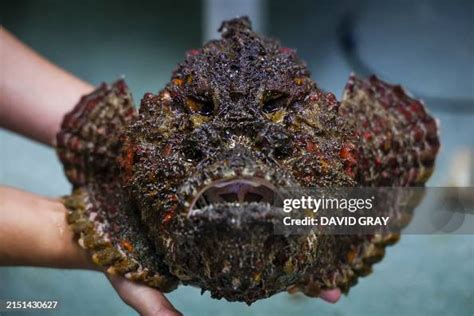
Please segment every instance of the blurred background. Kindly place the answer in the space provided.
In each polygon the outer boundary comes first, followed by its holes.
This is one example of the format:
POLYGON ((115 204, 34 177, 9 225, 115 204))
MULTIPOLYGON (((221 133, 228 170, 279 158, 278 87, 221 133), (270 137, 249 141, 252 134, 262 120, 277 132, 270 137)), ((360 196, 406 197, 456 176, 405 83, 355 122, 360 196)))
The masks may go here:
MULTIPOLYGON (((1 24, 33 48, 57 64, 91 83, 110 82, 124 74, 137 103, 146 91, 157 92, 165 85, 177 63, 182 60, 186 51, 200 46, 205 40, 219 36, 216 31, 222 19, 249 14, 256 29, 267 35, 280 39, 285 46, 294 48, 308 64, 318 85, 340 96, 350 72, 366 75, 373 72, 385 80, 401 84, 418 97, 424 99, 433 115, 439 119, 442 146, 435 173, 429 182, 428 186, 473 186, 474 110, 474 2, 470 0, 445 1, 441 0, 355 1, 246 0, 160 1, 51 1, 1 1, 0 10, 1 24)), ((396 246, 389 248, 383 261, 375 266, 374 274, 364 279, 335 305, 297 295, 280 294, 258 302, 249 307, 242 303, 231 303, 211 299, 207 293, 201 296, 198 288, 182 287, 167 296, 185 315, 408 315, 474 315, 474 235, 445 234, 441 235, 405 235, 396 246)), ((52 299, 60 301, 59 313, 66 315, 133 315, 133 310, 123 304, 104 276, 94 272, 31 268, 0 268, 0 299, 52 299)), ((0 130, 0 183, 44 195, 53 196, 68 194, 70 189, 54 150, 4 130, 0 130)))

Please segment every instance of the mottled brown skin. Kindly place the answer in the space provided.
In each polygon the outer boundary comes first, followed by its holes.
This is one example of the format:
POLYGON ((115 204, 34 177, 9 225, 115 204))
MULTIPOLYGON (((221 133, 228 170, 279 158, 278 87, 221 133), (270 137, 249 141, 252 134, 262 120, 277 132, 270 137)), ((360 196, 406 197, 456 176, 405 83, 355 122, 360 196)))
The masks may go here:
POLYGON ((391 86, 374 77, 364 80, 351 76, 340 103, 333 94, 322 92, 310 78, 306 66, 293 51, 253 32, 248 19, 240 18, 224 22, 221 28, 222 39, 208 42, 201 49, 188 52, 186 60, 178 66, 167 86, 156 95, 148 93, 144 96, 138 114, 134 109, 130 93, 122 79, 111 86, 103 85, 92 94, 83 98, 75 109, 66 116, 57 139, 58 152, 75 191, 64 201, 69 210, 68 221, 78 236, 80 245, 91 251, 94 261, 114 273, 142 282, 166 292, 173 290, 179 283, 194 285, 211 292, 212 297, 250 303, 285 290, 300 290, 310 296, 317 296, 321 290, 339 287, 346 293, 359 277, 369 273, 373 264, 383 257, 385 246, 398 240, 398 234, 353 235, 347 236, 323 235, 275 235, 273 229, 279 210, 269 203, 252 201, 202 204, 198 198, 210 187, 233 180, 262 183, 276 191, 284 187, 422 186, 431 174, 439 145, 436 123, 420 102, 411 98, 398 86, 391 86))

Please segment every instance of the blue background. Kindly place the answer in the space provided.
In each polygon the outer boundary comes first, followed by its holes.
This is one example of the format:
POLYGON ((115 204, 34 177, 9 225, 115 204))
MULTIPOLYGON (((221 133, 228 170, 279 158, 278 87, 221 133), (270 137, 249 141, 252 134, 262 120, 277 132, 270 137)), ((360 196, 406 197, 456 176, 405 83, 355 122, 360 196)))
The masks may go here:
MULTIPOLYGON (((294 1, 262 1, 261 28, 265 33, 281 39, 285 46, 297 48, 298 52, 308 63, 314 77, 321 87, 340 96, 351 69, 337 41, 338 22, 347 14, 355 14, 359 17, 353 29, 357 36, 360 56, 385 79, 401 83, 424 96, 472 100, 474 91, 473 1, 309 1, 294 1)), ((113 80, 124 74, 137 103, 146 91, 156 92, 165 84, 176 64, 183 58, 185 50, 201 46, 206 15, 204 7, 214 1, 200 2, 143 1, 136 4, 123 1, 3 1, 1 10, 2 24, 28 44, 54 62, 93 84, 113 80)), ((214 300, 196 288, 182 287, 167 296, 175 306, 186 315, 474 315, 474 235, 406 235, 396 246, 389 248, 383 261, 375 266, 374 273, 365 278, 335 305, 297 295, 280 294, 252 305, 214 300)), ((127 315, 135 313, 122 302, 103 275, 95 272, 32 268, 0 268, 0 298, 25 299, 55 299, 61 303, 57 315, 127 315)), ((53 150, 4 130, 0 130, 0 183, 44 195, 55 196, 70 193, 70 186, 63 174, 61 166, 53 150)), ((428 185, 447 186, 452 178, 453 157, 459 149, 474 147, 474 123, 472 113, 460 113, 454 105, 444 109, 438 106, 433 113, 441 122, 441 150, 436 171, 428 185)))

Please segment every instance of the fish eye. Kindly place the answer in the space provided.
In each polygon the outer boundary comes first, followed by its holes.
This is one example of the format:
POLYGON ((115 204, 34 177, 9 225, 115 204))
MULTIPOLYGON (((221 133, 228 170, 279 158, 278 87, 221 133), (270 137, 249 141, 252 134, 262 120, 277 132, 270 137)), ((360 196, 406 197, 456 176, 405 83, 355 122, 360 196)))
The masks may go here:
POLYGON ((264 94, 262 107, 262 111, 267 114, 273 113, 286 106, 288 102, 288 95, 278 92, 269 91, 264 94))
POLYGON ((210 99, 202 97, 199 98, 195 97, 188 97, 186 100, 186 106, 192 113, 199 114, 205 116, 211 116, 214 112, 214 103, 210 99))

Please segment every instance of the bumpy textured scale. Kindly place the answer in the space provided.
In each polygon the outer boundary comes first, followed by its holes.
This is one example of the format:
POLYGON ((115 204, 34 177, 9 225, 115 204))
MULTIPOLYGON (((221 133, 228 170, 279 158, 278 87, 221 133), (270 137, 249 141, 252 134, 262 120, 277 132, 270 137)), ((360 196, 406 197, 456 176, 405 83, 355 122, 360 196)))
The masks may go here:
POLYGON ((422 103, 412 98, 399 86, 390 85, 374 77, 363 80, 351 75, 340 103, 333 94, 321 91, 311 79, 306 66, 292 50, 253 32, 247 18, 225 21, 221 27, 222 39, 208 42, 200 50, 192 50, 174 72, 171 81, 158 94, 146 93, 137 112, 123 79, 111 85, 104 84, 91 94, 83 97, 75 108, 65 117, 57 139, 57 151, 74 190, 64 201, 69 211, 67 219, 78 238, 79 244, 91 252, 93 261, 108 271, 168 292, 183 284, 194 285, 211 292, 212 297, 250 303, 285 290, 299 290, 310 296, 317 296, 321 290, 339 287, 346 293, 359 277, 370 273, 372 264, 383 258, 385 246, 395 242, 399 236, 393 233, 365 235, 316 235, 274 235, 272 217, 275 211, 271 203, 274 191, 281 187, 422 186, 431 174, 439 145, 436 122, 426 111, 422 103))

